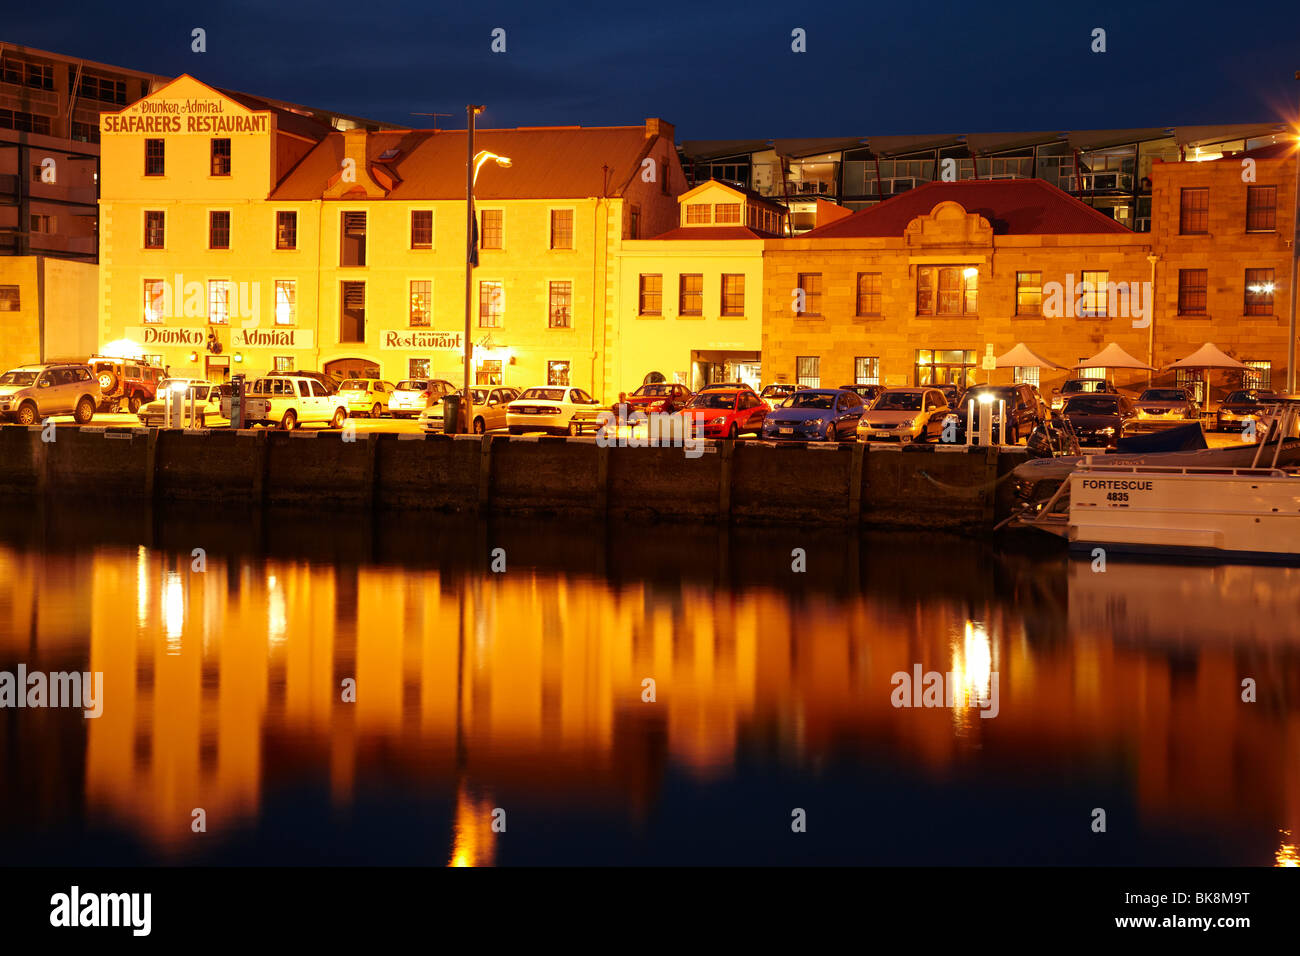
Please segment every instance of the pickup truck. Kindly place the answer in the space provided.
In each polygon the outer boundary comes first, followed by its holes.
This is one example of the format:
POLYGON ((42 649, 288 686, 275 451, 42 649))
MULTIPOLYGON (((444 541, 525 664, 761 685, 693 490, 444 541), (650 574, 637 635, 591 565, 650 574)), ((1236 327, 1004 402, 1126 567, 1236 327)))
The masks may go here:
MULTIPOLYGON (((249 426, 257 424, 272 425, 284 430, 291 430, 301 424, 318 423, 340 429, 348 415, 346 395, 332 394, 318 381, 304 376, 284 374, 267 376, 252 380, 246 389, 244 399, 244 422, 249 426)), ((223 417, 230 419, 231 395, 222 395, 221 410, 223 417)))

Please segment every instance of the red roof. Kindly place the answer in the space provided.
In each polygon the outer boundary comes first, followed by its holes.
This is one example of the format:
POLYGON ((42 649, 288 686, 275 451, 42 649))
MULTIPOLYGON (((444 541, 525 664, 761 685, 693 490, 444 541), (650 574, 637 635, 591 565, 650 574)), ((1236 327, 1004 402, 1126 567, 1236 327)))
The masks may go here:
POLYGON ((1039 178, 1013 180, 973 180, 957 182, 931 182, 808 232, 799 238, 856 238, 901 237, 910 221, 919 216, 927 215, 941 202, 955 201, 969 212, 979 214, 989 221, 996 235, 1088 234, 1093 233, 1130 233, 1126 227, 1039 178))
MULTIPOLYGON (((475 131, 475 150, 487 150, 511 158, 511 168, 498 168, 489 163, 484 166, 474 189, 478 201, 539 198, 580 198, 619 195, 632 178, 653 143, 644 126, 595 128, 567 127, 475 131)), ((395 182, 386 198, 393 200, 465 199, 466 131, 398 130, 369 132, 366 145, 367 162, 394 176, 395 182), (379 158, 393 149, 397 152, 389 158, 379 158)), ((321 198, 331 180, 338 172, 345 154, 344 133, 334 132, 325 137, 272 192, 272 200, 308 200, 321 198)))
POLYGON ((733 240, 779 238, 777 234, 742 226, 680 226, 652 238, 662 240, 733 240))

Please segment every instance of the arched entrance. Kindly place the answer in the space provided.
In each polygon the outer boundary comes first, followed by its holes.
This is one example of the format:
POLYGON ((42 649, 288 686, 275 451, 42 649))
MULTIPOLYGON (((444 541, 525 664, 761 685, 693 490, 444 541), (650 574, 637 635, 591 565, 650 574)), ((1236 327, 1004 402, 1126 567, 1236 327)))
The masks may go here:
POLYGON ((370 360, 359 358, 346 358, 338 359, 325 363, 324 371, 327 375, 337 379, 360 378, 380 378, 380 368, 378 364, 370 360))

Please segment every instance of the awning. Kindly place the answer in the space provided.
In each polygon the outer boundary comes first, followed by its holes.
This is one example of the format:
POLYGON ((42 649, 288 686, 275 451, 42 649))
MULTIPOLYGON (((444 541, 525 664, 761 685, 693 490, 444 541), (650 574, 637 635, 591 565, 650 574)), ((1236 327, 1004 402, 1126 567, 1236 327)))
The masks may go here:
POLYGON ((1153 366, 1143 363, 1129 354, 1116 343, 1112 342, 1101 351, 1092 357, 1082 361, 1071 367, 1075 369, 1086 368, 1098 368, 1154 370, 1153 366))
POLYGON ((1229 356, 1212 343, 1206 342, 1192 354, 1166 366, 1164 370, 1179 368, 1190 369, 1247 369, 1251 367, 1229 356))
POLYGON ((1010 351, 996 358, 997 368, 1018 367, 1034 367, 1050 369, 1062 369, 1066 367, 1038 355, 1022 342, 1017 344, 1010 351))

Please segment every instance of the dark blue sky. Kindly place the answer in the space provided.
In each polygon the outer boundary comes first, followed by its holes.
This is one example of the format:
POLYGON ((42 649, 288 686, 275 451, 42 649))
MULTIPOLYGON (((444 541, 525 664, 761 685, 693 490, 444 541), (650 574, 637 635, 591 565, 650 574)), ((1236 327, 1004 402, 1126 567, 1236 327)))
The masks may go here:
POLYGON ((161 74, 190 73, 208 83, 408 125, 429 125, 412 111, 455 113, 438 125, 462 125, 466 101, 489 106, 483 125, 616 125, 658 115, 678 125, 678 140, 1135 127, 1267 121, 1300 112, 1300 2, 1057 3, 1021 2, 919 3, 912 1, 799 4, 631 2, 627 3, 463 2, 323 0, 298 5, 273 5, 273 0, 202 4, 26 3, 7 0, 0 39, 161 74), (207 53, 190 53, 191 28, 207 29, 207 53), (1107 53, 1089 52, 1093 27, 1107 29, 1107 53), (807 53, 791 53, 791 30, 807 31, 807 53), (506 29, 507 52, 491 53, 491 31, 506 29))

